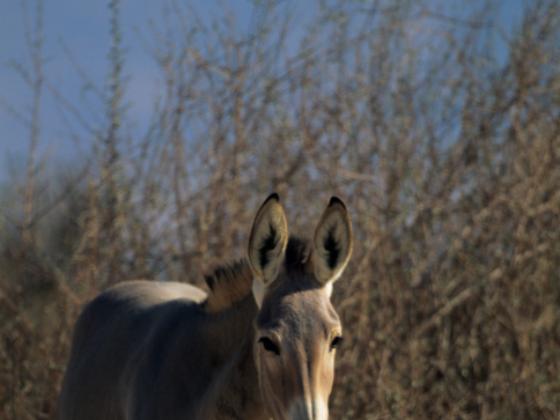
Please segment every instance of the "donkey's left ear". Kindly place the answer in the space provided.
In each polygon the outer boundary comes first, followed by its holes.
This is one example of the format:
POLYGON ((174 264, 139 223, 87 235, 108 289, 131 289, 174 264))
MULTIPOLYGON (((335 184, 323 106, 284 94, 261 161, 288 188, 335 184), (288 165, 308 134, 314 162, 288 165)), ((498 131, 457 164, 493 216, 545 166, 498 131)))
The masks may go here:
POLYGON ((276 278, 280 266, 284 258, 284 255, 288 240, 288 230, 286 218, 284 210, 280 202, 278 194, 274 193, 267 198, 258 211, 254 221, 249 240, 248 256, 251 267, 258 280, 267 286, 276 278))
POLYGON ((339 198, 333 196, 321 218, 315 232, 313 242, 314 249, 312 256, 313 268, 317 279, 324 285, 333 282, 339 277, 346 266, 351 256, 353 239, 351 223, 348 213, 344 204, 339 198))

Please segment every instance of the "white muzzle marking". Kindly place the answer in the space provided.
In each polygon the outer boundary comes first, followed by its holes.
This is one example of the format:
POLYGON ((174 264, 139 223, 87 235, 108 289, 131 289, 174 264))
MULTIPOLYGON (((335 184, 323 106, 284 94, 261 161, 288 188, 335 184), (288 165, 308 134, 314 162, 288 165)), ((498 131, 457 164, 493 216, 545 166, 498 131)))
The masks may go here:
POLYGON ((291 404, 289 412, 289 420, 328 420, 328 406, 320 397, 313 400, 307 400, 300 398, 291 404))

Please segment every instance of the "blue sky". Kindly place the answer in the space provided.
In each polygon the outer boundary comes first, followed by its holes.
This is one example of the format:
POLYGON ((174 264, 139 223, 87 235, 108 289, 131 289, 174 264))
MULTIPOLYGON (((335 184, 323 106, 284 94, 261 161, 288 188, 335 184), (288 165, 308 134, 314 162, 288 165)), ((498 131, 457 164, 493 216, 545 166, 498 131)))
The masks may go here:
MULTIPOLYGON (((106 80, 109 68, 107 58, 110 43, 109 12, 107 1, 56 0, 44 2, 45 72, 48 79, 64 96, 83 110, 91 112, 87 117, 98 122, 103 115, 96 114, 96 99, 90 90, 84 88, 85 84, 72 63, 67 51, 90 78, 101 87, 106 80)), ((11 63, 16 62, 27 66, 30 61, 25 42, 24 15, 23 3, 27 5, 32 16, 35 6, 34 0, 5 0, 0 7, 0 180, 12 166, 16 167, 24 160, 29 140, 28 130, 6 108, 6 103, 25 115, 30 108, 30 90, 12 68, 11 63)), ((130 119, 140 125, 149 117, 157 87, 158 70, 139 33, 150 39, 147 28, 150 22, 161 22, 164 2, 149 0, 123 0, 121 11, 121 18, 126 59, 124 72, 128 79, 126 102, 129 106, 130 119)), ((41 151, 48 159, 73 158, 79 146, 68 139, 68 128, 61 118, 56 102, 49 93, 45 92, 41 112, 41 151)), ((249 18, 253 7, 250 1, 210 2, 200 0, 191 3, 204 20, 216 14, 221 4, 227 4, 237 16, 240 29, 249 25, 249 18)))
MULTIPOLYGON (((107 56, 109 41, 109 30, 108 9, 105 1, 85 1, 57 0, 53 2, 45 2, 44 12, 45 52, 46 61, 45 72, 50 82, 74 103, 82 103, 93 96, 83 90, 84 83, 64 51, 69 50, 78 63, 95 82, 104 83, 108 69, 107 56)), ((0 24, 0 100, 22 110, 29 109, 30 91, 10 66, 10 62, 30 63, 25 44, 22 1, 8 0, 3 3, 0 24)), ((154 86, 150 78, 155 69, 152 61, 136 39, 136 28, 144 27, 150 18, 158 14, 158 2, 146 0, 123 1, 123 16, 124 40, 129 62, 127 72, 130 76, 130 88, 134 95, 128 99, 133 99, 133 112, 141 117, 147 110, 148 97, 154 86)), ((66 155, 65 150, 72 147, 65 137, 66 132, 52 97, 48 93, 44 96, 41 121, 43 129, 41 141, 44 152, 53 157, 66 155)), ((26 128, 3 108, 0 112, 0 151, 2 158, 0 164, 21 160, 27 147, 28 137, 26 128)), ((29 9, 33 9, 34 3, 28 2, 29 9)))
MULTIPOLYGON (((91 91, 84 90, 84 83, 64 51, 69 50, 81 67, 100 87, 107 78, 108 68, 107 56, 109 43, 109 12, 106 1, 53 0, 44 2, 45 72, 50 82, 67 98, 81 109, 86 111, 86 117, 92 121, 98 121, 104 116, 96 114, 95 98, 91 91)), ((30 92, 21 79, 10 67, 10 62, 30 63, 24 39, 24 16, 22 4, 27 3, 32 13, 35 1, 4 0, 0 8, 0 180, 5 177, 11 166, 15 167, 24 160, 28 142, 28 130, 6 110, 5 103, 25 114, 29 108, 30 92)), ((140 33, 147 35, 146 29, 150 20, 161 21, 163 2, 151 0, 123 0, 121 13, 126 60, 125 73, 129 78, 126 101, 130 107, 130 117, 140 125, 148 118, 157 88, 158 72, 153 60, 145 49, 138 35, 140 33)), ((69 140, 69 129, 60 116, 56 102, 48 92, 42 102, 41 131, 41 152, 48 160, 74 158, 76 151, 80 152, 80 145, 69 140)), ((199 0, 190 3, 206 18, 220 11, 221 5, 227 4, 239 19, 239 26, 248 25, 253 3, 247 0, 215 2, 199 0)), ((519 18, 522 0, 505 1, 499 16, 500 24, 508 30, 519 18)), ((314 1, 287 0, 300 24, 315 11, 314 1)), ((453 14, 467 3, 457 0, 452 0, 445 4, 453 14)))

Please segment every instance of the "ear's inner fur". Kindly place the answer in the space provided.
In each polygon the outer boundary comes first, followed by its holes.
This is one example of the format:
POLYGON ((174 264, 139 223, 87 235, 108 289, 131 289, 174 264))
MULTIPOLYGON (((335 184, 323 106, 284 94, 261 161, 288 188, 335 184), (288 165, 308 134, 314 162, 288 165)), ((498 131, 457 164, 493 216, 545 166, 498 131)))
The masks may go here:
POLYGON ((261 280, 255 279, 252 282, 251 290, 256 303, 259 308, 261 307, 266 293, 266 286, 261 280))
POLYGON ((335 236, 336 226, 332 226, 328 231, 324 241, 323 245, 327 253, 328 264, 331 270, 335 268, 338 262, 341 249, 340 245, 335 236))
POLYGON ((275 249, 278 244, 278 237, 277 232, 273 225, 269 223, 269 234, 263 240, 259 249, 259 260, 261 267, 265 267, 270 261, 269 252, 275 249))
POLYGON ((277 194, 272 194, 261 206, 256 215, 250 235, 248 253, 249 262, 253 270, 254 278, 252 287, 257 304, 262 300, 266 291, 266 287, 276 278, 280 266, 284 258, 284 254, 288 240, 288 230, 287 223, 283 207, 280 203, 277 194))
POLYGON ((344 204, 338 198, 333 197, 319 222, 314 235, 313 267, 316 277, 322 284, 326 285, 330 282, 334 282, 341 274, 349 260, 352 250, 352 232, 350 219, 344 204))

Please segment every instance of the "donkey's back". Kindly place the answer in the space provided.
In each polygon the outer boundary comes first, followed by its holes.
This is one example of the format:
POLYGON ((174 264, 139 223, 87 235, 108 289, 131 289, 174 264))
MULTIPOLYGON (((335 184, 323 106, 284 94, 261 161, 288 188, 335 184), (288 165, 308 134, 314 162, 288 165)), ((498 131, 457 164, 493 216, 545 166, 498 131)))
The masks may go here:
MULTIPOLYGON (((160 376, 156 366, 162 366, 161 359, 166 357, 166 352, 171 349, 177 328, 196 330, 199 323, 203 322, 203 312, 199 304, 207 297, 203 291, 187 284, 166 282, 135 281, 122 283, 107 290, 86 306, 76 325, 70 359, 65 376, 59 403, 59 420, 91 420, 95 419, 116 420, 168 417, 164 414, 152 412, 155 408, 143 406, 141 399, 151 400, 173 398, 168 392, 166 384, 158 383, 160 376), (147 394, 152 390, 160 394, 155 396, 147 394), (142 408, 143 413, 134 413, 142 408)), ((195 382, 191 391, 197 393, 195 382)))
POLYGON ((345 206, 339 198, 332 197, 317 226, 311 242, 289 236, 286 216, 277 194, 272 194, 259 209, 251 230, 247 258, 217 267, 212 274, 205 276, 209 295, 191 286, 171 283, 139 282, 121 284, 102 294, 86 307, 77 324, 71 356, 61 395, 60 420, 268 420, 328 420, 328 399, 334 380, 334 363, 336 350, 342 339, 342 326, 330 299, 332 287, 348 263, 352 248, 351 222, 345 206))

